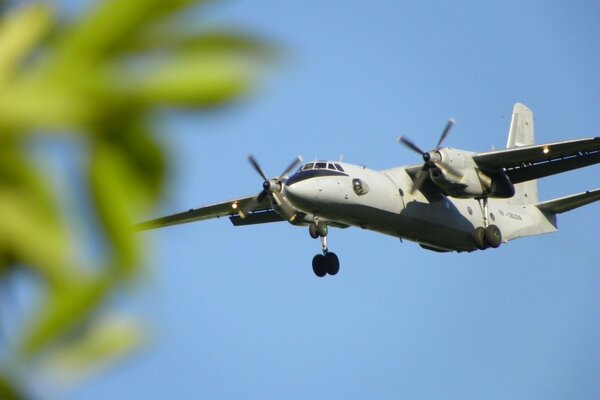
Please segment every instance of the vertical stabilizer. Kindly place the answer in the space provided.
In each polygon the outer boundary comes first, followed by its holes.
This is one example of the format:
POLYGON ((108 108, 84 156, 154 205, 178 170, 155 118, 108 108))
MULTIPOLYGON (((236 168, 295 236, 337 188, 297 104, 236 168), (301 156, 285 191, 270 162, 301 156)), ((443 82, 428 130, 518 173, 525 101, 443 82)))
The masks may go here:
MULTIPOLYGON (((533 112, 524 105, 520 103, 516 103, 513 108, 511 122, 507 144, 507 148, 518 147, 535 144, 533 112)), ((508 202, 512 204, 533 204, 538 202, 537 180, 533 180, 515 185, 515 194, 508 202)))

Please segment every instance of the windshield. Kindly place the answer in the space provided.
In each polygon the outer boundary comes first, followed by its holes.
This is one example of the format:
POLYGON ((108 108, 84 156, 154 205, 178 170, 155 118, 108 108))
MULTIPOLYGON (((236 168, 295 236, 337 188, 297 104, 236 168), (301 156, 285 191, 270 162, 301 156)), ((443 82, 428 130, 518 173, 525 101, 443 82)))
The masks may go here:
POLYGON ((298 172, 303 171, 305 171, 317 169, 325 169, 335 171, 344 172, 344 170, 340 164, 323 161, 317 161, 319 162, 315 162, 304 164, 306 165, 301 166, 298 172))

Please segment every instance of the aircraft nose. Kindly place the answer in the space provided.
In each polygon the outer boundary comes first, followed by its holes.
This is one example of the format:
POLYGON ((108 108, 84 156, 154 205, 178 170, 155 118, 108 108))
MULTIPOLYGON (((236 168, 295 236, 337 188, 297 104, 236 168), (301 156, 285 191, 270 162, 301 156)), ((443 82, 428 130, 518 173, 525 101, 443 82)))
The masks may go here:
POLYGON ((297 181, 285 186, 285 191, 286 197, 293 203, 300 205, 308 201, 312 198, 313 194, 309 184, 308 185, 306 180, 303 181, 297 181))

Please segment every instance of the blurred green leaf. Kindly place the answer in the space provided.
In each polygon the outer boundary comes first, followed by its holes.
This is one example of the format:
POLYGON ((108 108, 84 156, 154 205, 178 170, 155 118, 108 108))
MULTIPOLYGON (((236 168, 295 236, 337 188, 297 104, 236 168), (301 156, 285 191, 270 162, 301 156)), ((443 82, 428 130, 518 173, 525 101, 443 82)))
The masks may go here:
POLYGON ((192 106, 199 106, 208 107, 218 105, 245 92, 248 88, 249 78, 257 72, 248 64, 238 58, 222 56, 216 57, 207 57, 192 55, 173 57, 167 61, 159 64, 155 70, 141 76, 137 79, 132 76, 128 91, 135 100, 149 105, 192 106))
POLYGON ((74 82, 51 81, 32 79, 28 81, 17 81, 0 92, 0 137, 17 133, 32 135, 43 129, 48 130, 71 132, 75 129, 81 133, 81 129, 88 126, 96 120, 102 111, 86 91, 81 87, 75 87, 74 82))
POLYGON ((143 181, 139 179, 131 165, 129 158, 115 143, 105 140, 94 142, 89 159, 88 178, 92 198, 102 230, 110 242, 112 249, 111 269, 125 277, 131 277, 136 272, 140 258, 140 238, 133 234, 133 227, 137 214, 148 208, 151 203, 151 199, 143 181))
POLYGON ((0 150, 0 221, 0 248, 8 249, 11 256, 18 259, 39 273, 51 287, 61 286, 67 280, 77 276, 77 271, 72 265, 72 256, 64 223, 53 198, 53 194, 40 172, 31 165, 30 160, 19 150, 6 142, 0 150))
POLYGON ((17 9, 3 17, 0 21, 0 88, 6 84, 41 40, 49 31, 53 24, 52 10, 44 4, 31 4, 17 9))
POLYGON ((197 32, 191 29, 186 30, 175 24, 169 24, 165 26, 161 26, 130 39, 127 46, 133 54, 148 54, 158 52, 164 53, 183 52, 192 52, 196 54, 229 54, 246 55, 266 61, 275 60, 279 54, 279 50, 266 42, 242 31, 237 32, 224 29, 203 29, 197 32))
POLYGON ((13 385, 13 380, 1 374, 0 375, 0 399, 5 400, 25 400, 26 397, 20 393, 18 389, 13 385))
POLYGON ((110 279, 102 278, 76 280, 68 286, 49 292, 42 308, 34 319, 32 324, 24 336, 19 352, 27 359, 34 357, 48 345, 62 337, 84 320, 89 317, 105 297, 114 282, 110 279))
POLYGON ((145 341, 143 330, 135 321, 119 316, 111 316, 101 318, 88 326, 76 339, 72 340, 65 346, 59 347, 55 353, 45 364, 51 375, 64 382, 76 381, 108 367, 117 361, 126 356, 141 346, 145 341))
POLYGON ((98 3, 97 9, 81 20, 65 32, 58 44, 58 54, 57 61, 59 67, 69 70, 69 65, 87 68, 107 57, 111 57, 126 49, 126 43, 154 22, 170 17, 172 13, 194 3, 198 4, 204 2, 200 0, 129 0, 125 3, 118 0, 109 0, 98 3))
POLYGON ((54 360, 56 367, 71 374, 84 370, 94 370, 139 345, 140 332, 134 325, 97 319, 107 306, 109 297, 139 277, 143 247, 133 228, 135 223, 162 199, 168 163, 164 150, 156 138, 155 114, 157 110, 166 107, 182 107, 203 110, 229 103, 245 95, 275 52, 262 41, 231 30, 200 30, 180 22, 182 13, 195 12, 193 7, 206 2, 201 0, 108 0, 93 3, 95 8, 71 24, 61 24, 49 6, 36 4, 14 8, 0 19, 0 222, 0 280, 8 281, 9 274, 23 268, 33 271, 44 293, 18 340, 6 341, 18 345, 0 352, 8 357, 8 369, 13 375, 0 375, 0 399, 24 399, 21 377, 43 360, 54 360), (83 181, 74 183, 77 196, 73 203, 76 212, 63 215, 66 206, 59 207, 55 183, 36 163, 29 146, 40 138, 58 135, 75 144, 71 149, 82 163, 82 170, 68 171, 83 181), (82 237, 73 237, 73 218, 76 226, 91 237, 90 244, 82 237))
MULTIPOLYGON (((132 177, 137 183, 140 189, 146 193, 149 205, 153 206, 162 195, 165 181, 166 157, 160 143, 154 137, 147 123, 139 120, 128 121, 125 116, 108 123, 102 131, 102 138, 123 153, 123 157, 126 161, 132 177)), ((143 211, 138 204, 136 208, 138 213, 143 211)))

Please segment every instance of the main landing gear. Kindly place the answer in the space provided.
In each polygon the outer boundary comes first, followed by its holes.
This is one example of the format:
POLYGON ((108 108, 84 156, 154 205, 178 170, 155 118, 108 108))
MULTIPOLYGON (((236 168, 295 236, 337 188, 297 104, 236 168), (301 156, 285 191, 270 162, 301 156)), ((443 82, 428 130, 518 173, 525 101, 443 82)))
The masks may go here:
POLYGON ((312 264, 313 271, 317 277, 323 277, 328 274, 333 276, 339 272, 340 263, 336 254, 332 252, 329 252, 327 244, 327 237, 328 229, 326 224, 319 223, 318 219, 315 218, 315 221, 309 225, 309 233, 311 237, 315 239, 320 238, 322 246, 322 254, 318 254, 313 257, 312 264))
POLYGON ((473 239, 476 247, 481 250, 484 250, 488 248, 498 248, 502 242, 502 236, 499 228, 495 225, 490 225, 489 222, 488 198, 483 198, 481 199, 477 199, 483 212, 483 219, 484 227, 477 227, 473 234, 473 239))

